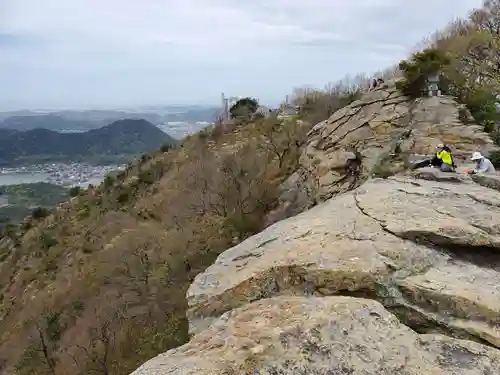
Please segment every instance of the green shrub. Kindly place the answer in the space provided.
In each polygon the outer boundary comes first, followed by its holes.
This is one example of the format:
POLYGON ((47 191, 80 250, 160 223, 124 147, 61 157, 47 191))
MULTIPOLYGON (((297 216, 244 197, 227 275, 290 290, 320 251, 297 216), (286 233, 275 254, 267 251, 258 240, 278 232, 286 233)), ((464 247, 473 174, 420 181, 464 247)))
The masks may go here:
POLYGON ((105 188, 109 188, 113 186, 114 182, 114 180, 112 176, 108 175, 104 178, 103 184, 105 188))
POLYGON ((53 236, 46 232, 42 232, 39 238, 40 238, 41 246, 42 248, 47 250, 56 245, 57 245, 58 242, 57 241, 53 236))
POLYGON ((170 144, 164 144, 160 147, 160 151, 164 153, 165 153, 171 150, 174 147, 170 144))
POLYGON ((385 179, 395 174, 393 170, 391 169, 389 165, 380 164, 380 165, 375 166, 372 170, 372 176, 377 178, 381 178, 385 179))
POLYGON ((138 176, 139 181, 142 183, 147 184, 149 185, 154 183, 155 181, 155 176, 153 171, 151 170, 147 170, 145 171, 141 171, 138 176))
POLYGON ((421 97, 426 90, 427 86, 427 78, 431 75, 439 72, 451 62, 440 50, 429 48, 414 54, 410 60, 404 60, 400 62, 399 67, 403 73, 404 79, 397 82, 397 86, 404 94, 413 98, 421 97))
POLYGON ((10 237, 8 238, 14 239, 16 236, 16 232, 17 228, 14 224, 10 223, 7 223, 4 227, 2 231, 3 236, 10 237))
POLYGON ((463 98, 459 98, 467 107, 477 123, 484 126, 485 131, 489 133, 494 129, 494 125, 499 119, 499 115, 497 111, 496 105, 498 101, 494 92, 486 87, 481 87, 468 91, 463 98))
POLYGON ((496 168, 500 168, 500 151, 494 151, 490 153, 489 158, 492 163, 495 167, 496 168))
POLYGON ((81 191, 81 188, 79 186, 75 186, 69 189, 69 196, 71 197, 75 197, 79 195, 81 191))
POLYGON ((130 197, 130 192, 125 190, 120 192, 117 197, 117 202, 121 204, 127 203, 129 201, 130 197))
POLYGON ((86 202, 83 206, 81 210, 78 211, 76 215, 79 220, 80 218, 80 220, 88 218, 90 216, 91 210, 90 205, 86 202))
POLYGON ((48 209, 41 207, 36 207, 32 212, 32 217, 38 220, 47 217, 50 213, 48 209))
MULTIPOLYGON (((455 85, 444 79, 446 83, 444 87, 446 94, 456 97, 457 101, 465 105, 476 123, 483 126, 485 132, 490 133, 495 130, 495 124, 500 120, 500 116, 497 109, 497 105, 499 102, 495 90, 487 86, 478 86, 472 87, 455 85)), ((465 110, 459 110, 459 119, 465 124, 469 123, 465 110)))
POLYGON ((247 118, 253 115, 257 111, 259 104, 257 100, 249 97, 239 99, 235 104, 233 104, 230 109, 230 113, 232 118, 247 118))

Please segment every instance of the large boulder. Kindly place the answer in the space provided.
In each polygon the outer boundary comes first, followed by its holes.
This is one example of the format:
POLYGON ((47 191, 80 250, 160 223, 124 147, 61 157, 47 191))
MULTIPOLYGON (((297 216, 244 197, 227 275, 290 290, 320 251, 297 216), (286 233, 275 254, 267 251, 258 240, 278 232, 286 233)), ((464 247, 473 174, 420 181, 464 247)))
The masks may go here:
POLYGON ((220 255, 216 262, 196 278, 187 293, 191 333, 199 333, 224 313, 261 299, 277 296, 320 296, 343 295, 368 297, 379 301, 409 326, 421 332, 439 332, 459 338, 466 338, 500 347, 500 331, 497 325, 500 317, 500 198, 497 191, 476 184, 469 179, 462 182, 443 182, 419 179, 395 178, 370 180, 357 189, 321 204, 299 215, 279 222, 220 255))
POLYGON ((380 304, 372 300, 347 297, 276 297, 255 302, 225 314, 210 327, 196 335, 188 344, 158 356, 137 369, 132 375, 212 375, 229 374, 276 375, 280 374, 299 375, 343 375, 353 374, 376 375, 388 374, 449 375, 455 374, 465 375, 500 374, 500 351, 470 341, 458 340, 439 335, 418 334, 401 323, 380 304))

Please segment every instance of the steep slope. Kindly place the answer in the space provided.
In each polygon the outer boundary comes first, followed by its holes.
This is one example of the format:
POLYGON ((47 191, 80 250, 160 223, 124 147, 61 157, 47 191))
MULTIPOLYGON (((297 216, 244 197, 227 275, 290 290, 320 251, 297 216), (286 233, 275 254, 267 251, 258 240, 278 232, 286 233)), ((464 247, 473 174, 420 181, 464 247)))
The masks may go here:
POLYGON ((154 125, 144 120, 119 120, 107 126, 82 133, 60 133, 45 129, 36 129, 23 132, 3 129, 0 133, 0 164, 7 164, 43 158, 50 160, 62 159, 65 161, 100 155, 136 154, 149 151, 158 148, 163 144, 172 144, 176 141, 154 125))
MULTIPOLYGON (((18 374, 71 374, 91 373, 128 374, 146 360, 161 352, 185 343, 188 339, 185 293, 194 277, 208 267, 222 251, 261 230, 264 218, 276 200, 276 187, 289 175, 288 170, 295 169, 298 158, 295 142, 287 145, 287 156, 281 166, 263 145, 263 123, 209 129, 168 150, 155 151, 113 179, 108 176, 101 186, 89 190, 61 205, 42 221, 34 222, 11 237, 0 238, 0 374, 12 374, 16 368, 18 374)), ((280 129, 272 136, 278 138, 280 129)))
POLYGON ((492 374, 500 371, 500 333, 498 329, 500 268, 500 203, 498 189, 500 178, 496 176, 468 176, 425 169, 408 174, 404 164, 420 154, 431 153, 437 144, 444 141, 453 146, 458 162, 476 148, 486 152, 496 149, 487 135, 474 125, 465 126, 457 118, 461 107, 449 97, 409 100, 387 85, 332 115, 330 119, 315 126, 309 133, 298 172, 284 184, 289 189, 282 194, 282 207, 274 212, 276 222, 260 233, 223 252, 209 268, 195 278, 187 293, 191 342, 148 361, 132 374, 325 374, 342 373, 387 374, 391 373, 426 374, 492 374), (380 167, 388 168, 393 177, 371 178, 380 167), (294 216, 280 221, 283 216, 294 216))

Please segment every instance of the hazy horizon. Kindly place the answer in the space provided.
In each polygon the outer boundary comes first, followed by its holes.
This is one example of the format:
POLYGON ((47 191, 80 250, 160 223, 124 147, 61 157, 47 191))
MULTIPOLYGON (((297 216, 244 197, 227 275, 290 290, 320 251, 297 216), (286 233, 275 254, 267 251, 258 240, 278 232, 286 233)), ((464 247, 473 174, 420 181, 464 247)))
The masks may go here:
POLYGON ((123 106, 115 105, 104 105, 88 107, 37 107, 26 108, 22 107, 2 107, 0 104, 0 113, 28 111, 39 113, 47 113, 69 111, 81 112, 88 111, 128 111, 134 111, 141 110, 146 111, 151 110, 152 107, 157 108, 164 107, 168 107, 172 108, 177 107, 195 107, 197 106, 206 108, 219 107, 219 103, 214 103, 202 104, 193 103, 189 104, 152 104, 123 106), (146 108, 150 106, 150 110, 146 108))
POLYGON ((218 105, 221 91, 228 96, 254 96, 264 103, 279 103, 296 87, 307 85, 320 87, 349 75, 374 72, 388 67, 407 57, 412 48, 434 31, 443 27, 454 18, 466 16, 470 10, 481 5, 482 0, 423 0, 419 2, 403 2, 399 0, 312 0, 306 3, 295 0, 258 0, 250 3, 221 0, 206 1, 154 0, 142 2, 130 0, 84 1, 52 0, 46 3, 35 0, 0 0, 0 80, 4 89, 0 93, 0 107, 1 111, 40 108, 83 109, 137 107, 147 105, 218 105))

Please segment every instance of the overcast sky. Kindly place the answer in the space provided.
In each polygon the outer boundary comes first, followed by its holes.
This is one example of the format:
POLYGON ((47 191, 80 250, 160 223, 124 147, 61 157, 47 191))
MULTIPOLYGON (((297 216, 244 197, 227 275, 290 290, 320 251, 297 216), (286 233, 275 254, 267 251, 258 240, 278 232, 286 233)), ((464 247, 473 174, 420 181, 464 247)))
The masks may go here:
POLYGON ((481 4, 480 0, 150 0, 0 0, 0 108, 57 108, 154 104, 195 104, 218 103, 221 90, 230 95, 253 95, 265 102, 279 102, 295 87, 305 85, 323 86, 346 75, 378 70, 398 62, 426 35, 481 4))

